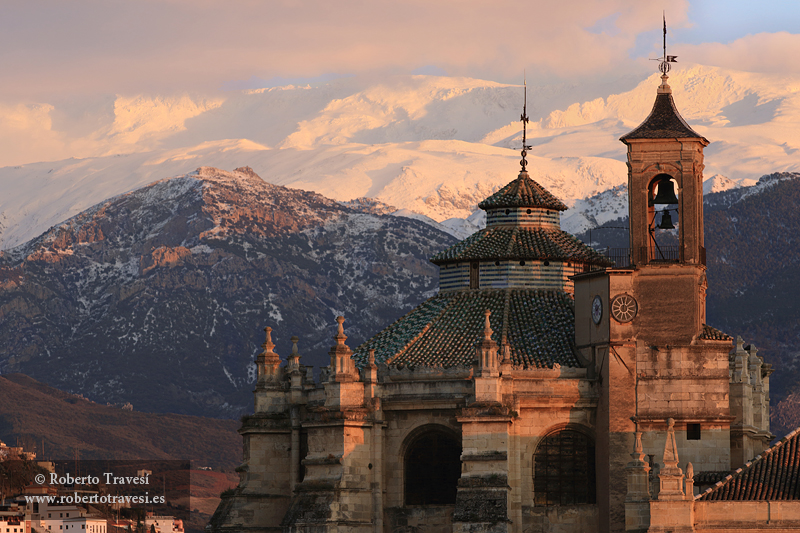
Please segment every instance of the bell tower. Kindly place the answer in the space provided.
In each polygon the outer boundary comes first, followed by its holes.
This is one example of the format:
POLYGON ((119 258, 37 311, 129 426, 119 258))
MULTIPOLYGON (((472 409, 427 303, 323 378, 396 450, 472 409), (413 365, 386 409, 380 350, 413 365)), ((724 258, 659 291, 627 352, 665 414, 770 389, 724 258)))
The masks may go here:
POLYGON ((597 495, 601 533, 641 529, 634 513, 636 506, 657 498, 658 489, 627 494, 626 466, 630 460, 629 450, 640 445, 643 454, 658 458, 670 430, 683 461, 691 462, 697 470, 722 472, 731 469, 731 421, 728 353, 732 346, 731 337, 706 325, 706 267, 703 233, 703 190, 704 149, 710 142, 695 131, 682 119, 674 102, 667 74, 674 57, 665 54, 660 69, 662 74, 651 112, 640 125, 619 139, 627 146, 630 239, 629 262, 604 270, 575 275, 575 317, 576 347, 591 364, 598 379, 597 438, 597 483, 609 489, 597 495), (626 498, 632 513, 626 515, 626 498))
POLYGON ((645 328, 668 343, 675 343, 676 336, 686 341, 700 333, 705 322, 706 267, 703 220, 703 187, 704 149, 710 142, 694 131, 679 114, 672 97, 668 76, 663 73, 652 111, 642 124, 620 139, 627 147, 629 201, 630 255, 631 264, 652 275, 644 284, 652 287, 651 319, 653 328, 645 328))
POLYGON ((636 265, 673 262, 690 265, 705 265, 705 254, 703 235, 703 150, 710 142, 690 128, 677 111, 668 82, 668 76, 664 73, 651 113, 641 125, 620 139, 627 147, 631 260, 636 265), (664 235, 658 235, 671 230, 672 236, 664 235))

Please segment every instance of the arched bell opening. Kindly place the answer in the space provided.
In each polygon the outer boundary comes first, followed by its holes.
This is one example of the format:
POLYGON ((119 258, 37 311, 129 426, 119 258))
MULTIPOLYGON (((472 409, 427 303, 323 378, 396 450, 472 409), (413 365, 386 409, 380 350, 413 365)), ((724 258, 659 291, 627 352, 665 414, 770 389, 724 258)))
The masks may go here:
POLYGON ((424 428, 410 439, 404 455, 404 498, 406 506, 433 505, 455 505, 458 482, 461 474, 461 442, 459 437, 447 428, 431 425, 424 428))
POLYGON ((659 174, 650 181, 648 188, 648 261, 667 261, 671 262, 680 260, 680 233, 679 188, 675 179, 667 174, 659 174))

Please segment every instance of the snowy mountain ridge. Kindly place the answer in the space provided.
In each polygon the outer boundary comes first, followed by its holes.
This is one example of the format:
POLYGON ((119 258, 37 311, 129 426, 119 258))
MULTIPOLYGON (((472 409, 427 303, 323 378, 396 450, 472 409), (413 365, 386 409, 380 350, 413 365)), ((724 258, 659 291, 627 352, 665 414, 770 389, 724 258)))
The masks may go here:
POLYGON ((436 292, 436 268, 427 258, 456 241, 448 235, 417 221, 346 207, 319 194, 268 184, 247 167, 228 172, 204 166, 193 173, 159 181, 94 206, 19 247, 0 252, 0 372, 18 371, 103 402, 131 402, 143 411, 165 411, 235 417, 249 409, 255 375, 254 362, 266 323, 277 327, 273 339, 284 350, 290 335, 300 334, 305 362, 319 366, 325 361, 337 315, 347 316, 352 347, 436 292))
MULTIPOLYGON (((28 163, 0 168, 0 249, 16 246, 96 203, 168 176, 177 176, 204 165, 223 168, 252 167, 268 182, 318 192, 339 201, 370 197, 416 217, 427 217, 461 236, 475 225, 467 222, 481 200, 517 176, 522 127, 516 119, 522 101, 522 87, 479 80, 430 76, 400 76, 377 80, 345 78, 317 87, 287 87, 253 91, 234 91, 221 96, 117 97, 88 104, 40 104, 4 109, 28 129, 3 132, 10 122, 0 123, 0 134, 13 140, 0 148, 0 161, 62 159, 50 163, 28 163), (83 159, 63 159, 68 153, 83 159)), ((639 124, 648 114, 660 81, 655 73, 644 80, 623 80, 612 86, 529 86, 529 169, 533 178, 574 208, 591 210, 586 216, 565 215, 565 227, 573 231, 612 215, 622 207, 611 191, 607 214, 583 201, 626 183, 625 152, 617 138, 639 124)), ((768 171, 789 172, 800 170, 796 155, 800 142, 800 78, 773 76, 684 64, 672 73, 669 81, 677 107, 692 127, 712 141, 706 152, 706 175, 725 175, 735 184, 744 185, 768 171)), ((710 191, 729 186, 712 182, 710 191)))

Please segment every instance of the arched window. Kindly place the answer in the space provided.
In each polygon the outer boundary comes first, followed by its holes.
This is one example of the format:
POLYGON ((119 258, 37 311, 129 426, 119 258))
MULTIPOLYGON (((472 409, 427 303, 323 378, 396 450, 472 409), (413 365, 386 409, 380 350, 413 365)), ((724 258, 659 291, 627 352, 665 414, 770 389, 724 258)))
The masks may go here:
POLYGON ((461 442, 456 435, 444 429, 431 428, 414 437, 408 446, 404 457, 405 505, 446 505, 455 504, 458 480, 461 473, 461 442))
POLYGON ((595 484, 595 446, 591 438, 579 431, 565 429, 545 437, 538 447, 534 457, 534 505, 539 506, 571 505, 596 503, 595 484))

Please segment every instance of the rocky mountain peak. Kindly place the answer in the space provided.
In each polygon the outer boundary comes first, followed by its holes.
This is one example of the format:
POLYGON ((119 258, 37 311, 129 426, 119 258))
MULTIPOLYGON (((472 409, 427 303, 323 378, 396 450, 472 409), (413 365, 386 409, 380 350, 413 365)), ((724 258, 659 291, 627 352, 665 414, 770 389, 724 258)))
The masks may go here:
POLYGON ((336 315, 348 317, 347 335, 357 343, 409 310, 436 290, 436 268, 427 258, 454 243, 452 237, 419 221, 370 213, 374 206, 348 207, 314 193, 268 184, 246 166, 230 172, 203 166, 192 173, 158 181, 96 205, 17 248, 0 252, 0 372, 20 371, 68 391, 78 392, 101 402, 132 403, 139 409, 234 417, 249 409, 255 369, 253 363, 264 325, 273 326, 278 353, 288 353, 288 337, 298 334, 305 364, 324 364, 336 315))

